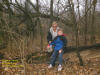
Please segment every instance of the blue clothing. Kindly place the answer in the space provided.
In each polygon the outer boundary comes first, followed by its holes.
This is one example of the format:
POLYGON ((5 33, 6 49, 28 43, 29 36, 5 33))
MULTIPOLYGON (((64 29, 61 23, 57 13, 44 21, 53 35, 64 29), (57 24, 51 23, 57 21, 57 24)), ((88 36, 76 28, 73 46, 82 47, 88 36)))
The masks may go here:
POLYGON ((52 53, 50 64, 52 64, 54 67, 55 63, 57 56, 58 56, 59 65, 62 65, 63 57, 62 57, 64 52, 62 51, 60 54, 59 51, 55 50, 54 49, 53 55, 52 53))
POLYGON ((66 46, 67 42, 66 38, 65 37, 61 35, 62 36, 57 36, 50 44, 50 45, 54 45, 54 50, 52 55, 51 58, 50 64, 54 65, 57 57, 58 55, 59 64, 62 65, 63 57, 62 58, 64 51, 64 47, 66 46), (59 50, 62 50, 61 54, 60 52, 59 54, 59 50))
POLYGON ((54 41, 50 43, 50 45, 54 45, 54 50, 58 50, 57 51, 63 48, 64 44, 65 43, 61 40, 61 36, 57 36, 55 40, 54 41))

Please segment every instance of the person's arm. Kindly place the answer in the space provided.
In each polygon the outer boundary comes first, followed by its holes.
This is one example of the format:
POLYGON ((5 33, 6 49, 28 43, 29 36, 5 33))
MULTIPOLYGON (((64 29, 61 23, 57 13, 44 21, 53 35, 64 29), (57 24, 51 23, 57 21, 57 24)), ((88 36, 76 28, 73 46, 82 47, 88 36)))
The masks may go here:
POLYGON ((53 41, 49 44, 51 45, 55 45, 55 41, 53 41))
POLYGON ((59 50, 59 54, 63 52, 61 51, 64 50, 67 44, 67 40, 66 37, 63 36, 61 39, 62 40, 64 44, 62 48, 62 49, 59 50))
POLYGON ((48 44, 47 48, 51 48, 49 47, 55 45, 55 40, 53 41, 52 42, 48 44))
POLYGON ((50 31, 48 31, 47 39, 48 43, 51 43, 52 39, 52 36, 50 31))
POLYGON ((65 37, 63 37, 62 41, 64 42, 64 46, 68 45, 67 44, 67 38, 65 37))
POLYGON ((61 51, 65 48, 63 47, 66 46, 66 42, 67 42, 65 37, 63 35, 62 37, 61 35, 60 40, 62 40, 63 44, 62 43, 62 48, 59 50, 59 54, 63 52, 61 51))
POLYGON ((67 45, 67 39, 64 35, 61 39, 62 40, 64 44, 62 48, 62 50, 65 50, 67 45))

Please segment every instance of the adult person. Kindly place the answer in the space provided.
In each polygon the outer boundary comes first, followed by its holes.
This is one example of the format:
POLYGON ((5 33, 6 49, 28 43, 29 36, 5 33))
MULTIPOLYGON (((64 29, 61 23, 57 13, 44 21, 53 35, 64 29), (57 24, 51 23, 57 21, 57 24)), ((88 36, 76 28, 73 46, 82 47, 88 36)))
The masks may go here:
POLYGON ((48 32, 47 39, 48 43, 51 43, 57 35, 57 32, 59 28, 57 22, 55 20, 52 24, 52 25, 49 30, 48 32))

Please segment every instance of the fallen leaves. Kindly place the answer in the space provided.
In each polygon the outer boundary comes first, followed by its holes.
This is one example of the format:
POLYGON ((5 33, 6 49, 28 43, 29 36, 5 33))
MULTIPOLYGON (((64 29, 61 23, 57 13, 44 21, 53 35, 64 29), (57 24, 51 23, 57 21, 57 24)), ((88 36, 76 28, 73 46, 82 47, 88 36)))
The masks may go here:
MULTIPOLYGON (((48 67, 48 64, 46 62, 42 62, 39 61, 40 59, 39 60, 35 60, 36 62, 40 62, 41 63, 34 63, 30 64, 26 63, 25 65, 25 71, 24 69, 24 68, 17 68, 19 67, 15 68, 4 68, 4 72, 8 73, 4 75, 6 75, 10 73, 13 73, 13 75, 24 75, 24 73, 26 70, 26 75, 100 75, 100 57, 92 58, 93 57, 89 58, 86 58, 86 56, 83 57, 84 62, 84 66, 80 66, 79 63, 79 62, 76 55, 73 53, 70 55, 71 54, 67 55, 67 53, 65 58, 64 56, 64 59, 63 70, 60 72, 57 71, 58 63, 55 65, 56 66, 50 69, 46 68, 48 67)), ((45 55, 37 53, 38 57, 42 56, 41 57, 45 55)), ((43 59, 44 58, 44 59, 48 61, 44 56, 43 58, 40 58, 43 59)), ((88 54, 90 55, 89 52, 88 54)), ((84 53, 86 52, 82 52, 84 53)), ((83 55, 85 54, 81 54, 83 55)))

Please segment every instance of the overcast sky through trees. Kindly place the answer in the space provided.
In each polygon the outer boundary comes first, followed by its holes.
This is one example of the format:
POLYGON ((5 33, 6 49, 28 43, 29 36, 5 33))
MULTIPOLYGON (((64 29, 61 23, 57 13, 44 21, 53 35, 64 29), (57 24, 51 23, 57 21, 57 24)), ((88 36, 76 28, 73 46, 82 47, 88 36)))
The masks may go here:
MULTIPOLYGON (((41 4, 45 6, 50 7, 50 0, 39 0, 41 4)), ((100 11, 100 0, 97 0, 97 5, 96 10, 99 11, 100 11)), ((84 9, 83 8, 84 1, 83 3, 84 0, 79 0, 80 2, 80 9, 84 9)), ((54 0, 54 7, 56 7, 56 5, 58 1, 59 0, 54 0)), ((25 0, 16 0, 19 2, 23 4, 24 1, 25 3, 25 0)), ((62 4, 65 4, 66 0, 60 0, 62 4)), ((75 5, 76 7, 77 5, 77 0, 73 0, 75 5)), ((36 4, 36 0, 30 0, 35 4, 36 4)), ((15 2, 15 0, 12 1, 15 2)))
MULTIPOLYGON (((53 9, 57 14, 59 9, 59 12, 62 12, 64 10, 63 6, 67 4, 67 0, 58 0, 54 0, 54 8, 53 9), (60 4, 58 6, 57 3, 59 1, 60 1, 60 4)), ((41 10, 42 12, 47 12, 48 9, 49 11, 50 5, 50 0, 39 0, 41 6, 42 6, 41 10), (46 10, 47 11, 45 11, 45 10, 46 10)), ((79 6, 80 11, 80 15, 82 15, 84 13, 85 1, 86 0, 79 0, 80 5, 79 3, 80 8, 79 6)), ((100 0, 97 0, 97 2, 96 11, 100 11, 100 0)), ((75 5, 75 8, 76 14, 78 10, 77 11, 77 7, 78 5, 77 0, 73 0, 75 5)), ((20 3, 23 4, 25 1, 26 0, 16 0, 20 3)), ((35 4, 36 4, 36 0, 30 0, 35 4)), ((12 1, 15 2, 15 0, 12 1)))

